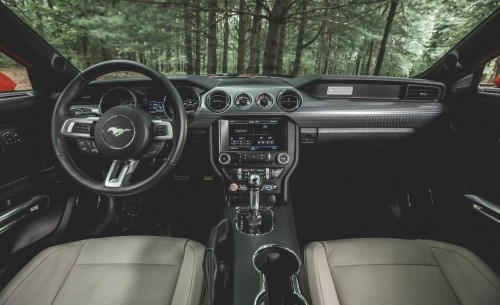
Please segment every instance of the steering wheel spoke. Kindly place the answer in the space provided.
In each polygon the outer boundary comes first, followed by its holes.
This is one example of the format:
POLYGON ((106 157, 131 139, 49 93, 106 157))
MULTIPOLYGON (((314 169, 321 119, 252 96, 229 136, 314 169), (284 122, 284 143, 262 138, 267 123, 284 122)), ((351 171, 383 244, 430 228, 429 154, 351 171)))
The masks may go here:
POLYGON ((114 160, 111 165, 110 169, 109 169, 105 179, 104 186, 110 188, 118 188, 122 186, 124 182, 128 175, 132 174, 135 170, 139 162, 139 161, 135 160, 129 161, 124 161, 114 160))
POLYGON ((93 128, 98 120, 98 117, 88 117, 86 118, 72 118, 66 119, 62 125, 60 132, 63 136, 71 138, 90 139, 94 138, 93 132, 93 128))

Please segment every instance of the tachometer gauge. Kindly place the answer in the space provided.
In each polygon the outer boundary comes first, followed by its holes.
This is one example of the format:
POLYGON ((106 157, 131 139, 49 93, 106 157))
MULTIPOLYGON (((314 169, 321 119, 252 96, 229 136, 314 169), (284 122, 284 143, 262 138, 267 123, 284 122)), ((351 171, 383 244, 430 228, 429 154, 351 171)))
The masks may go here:
POLYGON ((126 99, 122 101, 121 104, 121 105, 126 106, 136 107, 136 104, 134 100, 132 99, 126 99))
POLYGON ((137 107, 137 98, 135 94, 131 90, 121 87, 116 87, 110 89, 103 94, 101 98, 99 106, 100 112, 102 114, 108 110, 114 107, 122 105, 134 107, 137 107))

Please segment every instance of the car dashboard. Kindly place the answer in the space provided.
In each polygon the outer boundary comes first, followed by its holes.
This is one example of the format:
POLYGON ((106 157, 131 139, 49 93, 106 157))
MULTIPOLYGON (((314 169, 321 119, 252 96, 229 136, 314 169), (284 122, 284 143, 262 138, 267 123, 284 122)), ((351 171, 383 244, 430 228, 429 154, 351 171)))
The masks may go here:
MULTIPOLYGON (((353 77, 307 76, 292 78, 262 77, 211 78, 199 76, 169 77, 182 99, 190 122, 188 128, 193 129, 198 128, 202 129, 207 128, 219 118, 234 116, 255 117, 278 116, 290 119, 301 128, 317 128, 320 133, 328 133, 330 128, 421 128, 447 110, 441 102, 445 91, 444 84, 418 79, 406 79, 383 77, 353 77)), ((95 81, 88 86, 79 100, 75 101, 71 108, 74 113, 85 115, 90 114, 98 115, 110 108, 119 105, 126 105, 138 107, 157 117, 172 117, 170 101, 165 100, 165 95, 150 79, 119 79, 115 80, 95 81)))

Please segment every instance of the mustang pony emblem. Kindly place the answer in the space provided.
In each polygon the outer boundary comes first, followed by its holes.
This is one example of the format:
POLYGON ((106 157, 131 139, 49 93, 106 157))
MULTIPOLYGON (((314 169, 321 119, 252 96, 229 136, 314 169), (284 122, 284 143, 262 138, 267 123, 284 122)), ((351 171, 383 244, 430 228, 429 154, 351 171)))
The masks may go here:
POLYGON ((131 129, 125 129, 114 127, 110 127, 108 130, 109 133, 110 131, 113 135, 113 136, 117 137, 121 135, 126 132, 131 131, 131 129))

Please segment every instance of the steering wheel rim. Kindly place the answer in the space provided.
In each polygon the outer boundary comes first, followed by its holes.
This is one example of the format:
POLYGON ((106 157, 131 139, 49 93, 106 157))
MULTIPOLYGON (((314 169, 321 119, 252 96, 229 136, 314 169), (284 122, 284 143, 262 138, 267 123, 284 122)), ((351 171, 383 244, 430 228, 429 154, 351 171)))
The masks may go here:
MULTIPOLYGON (((187 129, 187 119, 182 100, 172 83, 161 73, 145 65, 133 61, 121 60, 113 60, 94 65, 80 73, 68 84, 59 97, 54 109, 51 126, 51 132, 52 144, 57 158, 64 171, 76 182, 82 187, 99 194, 111 196, 126 196, 135 194, 145 191, 160 181, 171 172, 181 156, 186 141, 187 129), (167 100, 171 102, 174 115, 171 125, 173 135, 171 139, 172 146, 166 159, 154 173, 143 180, 124 185, 112 187, 105 185, 106 181, 101 182, 90 177, 81 170, 74 161, 69 150, 67 137, 63 133, 63 127, 66 121, 72 118, 69 111, 71 103, 79 96, 84 88, 92 81, 105 74, 120 71, 130 71, 142 74, 153 80, 165 90, 167 100)), ((136 163, 128 165, 135 168, 136 163)), ((118 161, 113 161, 112 167, 118 161)))

